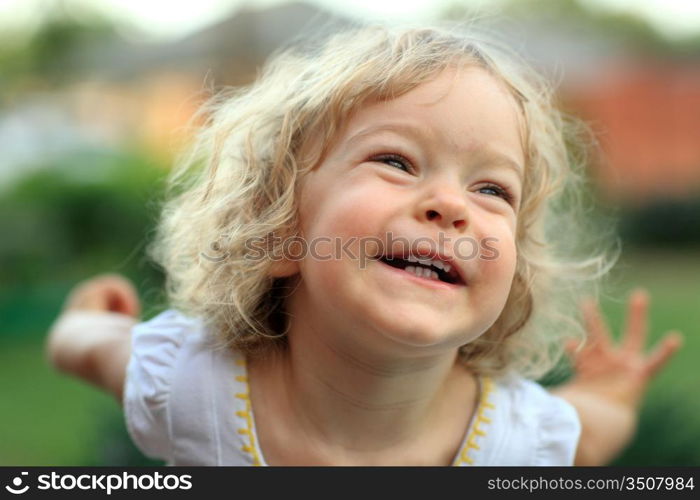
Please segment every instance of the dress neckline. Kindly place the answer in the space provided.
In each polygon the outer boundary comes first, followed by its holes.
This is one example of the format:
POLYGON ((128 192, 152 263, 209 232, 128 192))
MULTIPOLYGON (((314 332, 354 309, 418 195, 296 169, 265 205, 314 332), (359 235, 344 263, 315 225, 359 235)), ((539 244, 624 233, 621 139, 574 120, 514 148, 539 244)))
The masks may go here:
MULTIPOLYGON (((237 432, 241 439, 241 450, 248 459, 251 465, 258 466, 267 466, 259 441, 256 430, 255 419, 250 397, 250 391, 246 358, 243 354, 237 353, 234 358, 236 387, 235 396, 237 401, 236 408, 236 422, 237 432)), ((491 419, 485 415, 486 410, 495 409, 495 407, 489 398, 494 389, 494 384, 490 377, 477 375, 478 399, 477 405, 471 416, 470 421, 457 453, 451 462, 451 466, 472 465, 476 463, 472 450, 481 450, 478 442, 487 435, 485 426, 491 423, 491 419)))

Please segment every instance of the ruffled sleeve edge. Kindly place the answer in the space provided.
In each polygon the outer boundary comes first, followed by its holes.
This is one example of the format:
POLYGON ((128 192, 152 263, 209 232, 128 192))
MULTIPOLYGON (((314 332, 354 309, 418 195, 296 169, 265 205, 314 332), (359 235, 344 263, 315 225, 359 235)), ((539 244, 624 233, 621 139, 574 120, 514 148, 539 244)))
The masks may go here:
POLYGON ((122 402, 124 410, 127 432, 141 452, 148 457, 170 461, 172 453, 172 438, 169 406, 173 380, 182 346, 188 333, 196 326, 193 320, 174 310, 167 310, 146 322, 135 325, 132 329, 132 350, 126 373, 122 402))
POLYGON ((540 417, 539 440, 536 452, 536 465, 543 466, 568 466, 573 465, 576 452, 581 433, 581 423, 577 412, 573 406, 561 397, 553 395, 544 389, 550 404, 543 405, 540 417))

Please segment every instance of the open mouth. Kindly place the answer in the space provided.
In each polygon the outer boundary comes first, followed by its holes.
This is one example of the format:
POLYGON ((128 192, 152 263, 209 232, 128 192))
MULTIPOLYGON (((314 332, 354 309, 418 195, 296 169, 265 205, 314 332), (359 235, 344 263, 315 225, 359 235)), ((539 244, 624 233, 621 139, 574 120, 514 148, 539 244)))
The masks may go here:
POLYGON ((466 285, 455 267, 446 262, 430 259, 417 259, 412 257, 406 259, 395 256, 382 256, 377 259, 392 267, 401 269, 407 272, 426 279, 430 279, 456 285, 466 285))

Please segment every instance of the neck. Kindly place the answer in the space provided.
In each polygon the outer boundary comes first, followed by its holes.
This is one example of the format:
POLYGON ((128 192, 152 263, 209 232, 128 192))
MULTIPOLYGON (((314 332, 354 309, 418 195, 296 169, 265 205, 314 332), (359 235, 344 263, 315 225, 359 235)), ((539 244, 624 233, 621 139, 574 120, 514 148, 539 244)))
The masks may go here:
POLYGON ((320 324, 312 317, 292 314, 293 321, 288 332, 288 349, 269 358, 264 370, 270 382, 265 390, 270 397, 264 406, 275 405, 279 415, 285 416, 285 427, 299 436, 312 448, 315 443, 320 455, 344 457, 351 463, 360 456, 374 462, 398 450, 407 454, 406 443, 419 449, 442 438, 448 444, 440 460, 449 462, 460 442, 475 404, 476 384, 472 375, 458 362, 456 349, 427 356, 400 356, 368 351, 360 345, 338 339, 365 338, 356 331, 328 331, 332 326, 320 324))

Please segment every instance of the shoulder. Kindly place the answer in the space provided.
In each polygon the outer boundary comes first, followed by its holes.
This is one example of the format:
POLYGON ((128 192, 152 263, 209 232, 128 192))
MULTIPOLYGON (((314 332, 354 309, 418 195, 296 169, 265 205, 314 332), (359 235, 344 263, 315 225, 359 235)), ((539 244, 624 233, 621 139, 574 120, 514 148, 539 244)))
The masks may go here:
POLYGON ((132 330, 132 349, 127 371, 123 401, 127 428, 134 442, 146 455, 171 462, 176 461, 182 433, 198 434, 198 438, 206 443, 210 438, 207 431, 211 424, 209 413, 212 383, 217 377, 215 371, 221 369, 222 363, 215 362, 217 357, 225 359, 224 351, 213 346, 206 328, 201 320, 187 316, 176 310, 167 310, 148 321, 135 325, 132 330))
POLYGON ((187 316, 176 310, 167 310, 147 321, 135 325, 132 330, 132 345, 130 361, 127 371, 128 382, 137 383, 142 391, 144 397, 162 401, 169 391, 174 372, 182 362, 187 362, 187 355, 194 351, 201 350, 207 342, 207 336, 201 321, 187 316))
POLYGON ((204 334, 202 322, 196 318, 189 317, 176 310, 170 309, 159 314, 147 321, 134 325, 132 332, 132 345, 140 350, 172 348, 180 347, 187 340, 197 340, 201 341, 204 334))
POLYGON ((573 406, 561 398, 552 394, 536 382, 528 380, 514 374, 510 374, 493 381, 492 402, 494 409, 494 425, 500 438, 494 445, 495 449, 492 458, 495 465, 572 465, 581 429, 579 418, 573 406))

